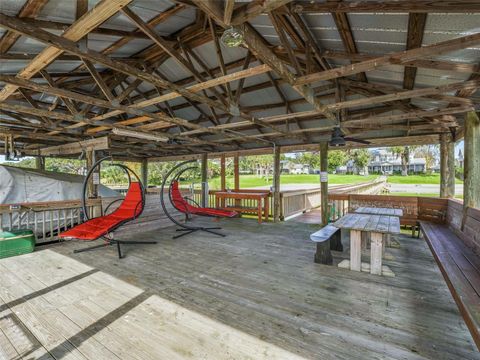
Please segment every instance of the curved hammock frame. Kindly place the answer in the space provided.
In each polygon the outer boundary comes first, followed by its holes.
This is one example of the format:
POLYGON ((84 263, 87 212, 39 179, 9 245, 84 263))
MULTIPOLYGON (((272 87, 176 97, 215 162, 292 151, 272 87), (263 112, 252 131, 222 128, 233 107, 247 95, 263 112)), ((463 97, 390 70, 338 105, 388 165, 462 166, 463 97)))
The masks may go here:
POLYGON ((106 207, 101 216, 90 219, 87 204, 87 193, 88 183, 94 172, 104 161, 113 159, 110 157, 106 157, 95 162, 88 172, 83 183, 82 192, 82 208, 85 221, 60 235, 59 237, 79 239, 77 240, 92 241, 102 238, 106 241, 102 244, 86 248, 74 250, 75 253, 87 251, 116 244, 119 258, 123 258, 120 244, 154 244, 157 242, 117 240, 113 238, 113 232, 123 225, 139 217, 143 212, 145 205, 145 189, 138 176, 135 172, 125 165, 116 163, 112 163, 108 165, 120 168, 124 171, 128 179, 128 188, 127 193, 124 198, 117 199, 113 201, 106 207), (113 213, 106 214, 112 205, 121 201, 121 203, 113 213), (132 201, 135 205, 133 208, 129 206, 132 201), (133 175, 134 181, 131 180, 133 175))
POLYGON ((190 160, 181 163, 173 167, 166 175, 162 183, 160 194, 160 200, 162 208, 168 218, 180 228, 176 230, 184 233, 172 237, 175 239, 192 233, 198 231, 203 231, 220 236, 224 237, 225 235, 213 230, 220 230, 220 227, 207 227, 190 225, 185 222, 193 215, 217 217, 233 217, 238 215, 237 213, 228 211, 223 211, 211 208, 203 208, 191 198, 182 197, 183 203, 174 200, 174 191, 178 191, 178 182, 180 177, 188 170, 196 169, 198 166, 186 166, 190 164, 196 163, 196 160, 190 160), (169 212, 165 204, 165 187, 170 178, 171 178, 168 188, 168 198, 173 207, 178 211, 186 215, 186 221, 183 223, 174 218, 169 212), (187 203, 191 202, 194 206, 187 203), (194 213, 191 209, 195 209, 194 213))

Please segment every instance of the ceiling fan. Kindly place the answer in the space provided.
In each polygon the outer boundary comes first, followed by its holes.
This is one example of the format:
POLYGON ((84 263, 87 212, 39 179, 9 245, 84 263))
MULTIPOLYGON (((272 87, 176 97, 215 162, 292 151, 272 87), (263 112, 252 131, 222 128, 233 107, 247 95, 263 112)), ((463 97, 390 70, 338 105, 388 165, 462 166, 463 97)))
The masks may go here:
POLYGON ((342 131, 340 127, 340 125, 336 125, 333 129, 330 141, 329 140, 329 145, 333 147, 338 147, 345 146, 347 141, 348 142, 354 142, 367 145, 371 143, 370 142, 365 140, 349 137, 345 137, 345 135, 342 131))

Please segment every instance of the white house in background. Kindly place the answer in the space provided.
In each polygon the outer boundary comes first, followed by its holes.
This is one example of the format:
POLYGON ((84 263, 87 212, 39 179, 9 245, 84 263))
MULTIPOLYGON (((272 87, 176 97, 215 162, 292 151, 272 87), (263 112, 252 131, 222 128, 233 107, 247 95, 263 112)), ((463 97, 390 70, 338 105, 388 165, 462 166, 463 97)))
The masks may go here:
MULTIPOLYGON (((390 174, 402 171, 402 163, 401 156, 392 153, 384 149, 377 149, 370 152, 372 156, 368 167, 369 172, 373 173, 390 174)), ((426 168, 426 162, 425 158, 417 158, 410 155, 408 170, 409 173, 425 173, 427 169, 426 168)))
POLYGON ((281 162, 282 173, 287 174, 297 174, 295 175, 304 174, 309 174, 314 172, 312 170, 309 164, 297 164, 287 160, 281 162))

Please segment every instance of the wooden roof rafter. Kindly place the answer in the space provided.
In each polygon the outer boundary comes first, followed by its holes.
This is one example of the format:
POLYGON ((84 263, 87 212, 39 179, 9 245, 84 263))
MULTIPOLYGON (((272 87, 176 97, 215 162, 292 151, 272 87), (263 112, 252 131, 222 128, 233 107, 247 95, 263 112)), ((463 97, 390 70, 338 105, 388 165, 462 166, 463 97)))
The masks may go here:
MULTIPOLYGON (((115 31, 101 21, 77 40, 48 37, 41 30, 22 34, 44 42, 51 48, 52 41, 59 51, 51 52, 58 61, 86 60, 90 65, 75 69, 71 75, 43 70, 28 74, 28 78, 40 79, 34 86, 47 82, 49 89, 33 90, 30 83, 7 96, 16 103, 4 100, 0 124, 16 130, 22 127, 36 129, 38 136, 34 139, 17 137, 29 147, 40 141, 44 144, 63 141, 67 138, 102 136, 116 126, 128 128, 139 132, 150 131, 191 144, 185 152, 212 151, 228 146, 233 148, 260 147, 266 139, 282 144, 305 143, 327 138, 335 120, 335 112, 350 110, 340 121, 346 132, 351 131, 365 139, 372 139, 381 134, 427 134, 429 124, 433 135, 450 130, 457 131, 462 122, 456 120, 460 113, 472 109, 479 71, 478 66, 453 60, 439 60, 437 56, 479 44, 480 34, 473 34, 415 49, 421 45, 420 35, 415 29, 425 28, 426 9, 448 12, 476 11, 475 6, 466 2, 463 9, 445 1, 430 3, 420 0, 409 9, 395 1, 356 1, 360 12, 375 12, 373 8, 410 13, 411 21, 406 52, 375 56, 357 52, 351 27, 338 26, 348 54, 332 51, 316 38, 302 14, 321 11, 331 13, 339 26, 354 8, 351 1, 316 3, 297 1, 254 1, 249 3, 207 0, 182 2, 145 21, 126 7, 123 12, 130 15, 138 30, 118 32, 122 37, 116 49, 139 37, 150 39, 153 44, 127 57, 115 58, 115 47, 107 46, 100 57, 84 43, 78 50, 78 42, 89 33, 115 31), (244 31, 246 47, 250 50, 246 58, 237 58, 228 64, 219 56, 217 68, 212 67, 212 57, 195 48, 208 43, 215 45, 216 52, 230 52, 219 47, 219 32, 211 21, 210 30, 206 26, 209 17, 222 27, 237 26, 244 31), (459 82, 433 88, 423 86, 413 88, 416 68, 469 73, 473 82, 459 82), (352 77, 373 70, 384 65, 392 65, 405 67, 404 87, 380 81, 354 81, 352 77), (160 22, 189 7, 197 8, 191 22, 168 36, 154 29, 156 20, 160 22), (247 23, 260 14, 270 14, 276 24, 276 31, 283 40, 283 49, 265 41, 263 27, 247 23), (173 76, 159 68, 168 58, 175 61, 191 76, 169 81, 173 76), (279 101, 266 98, 264 104, 249 102, 254 91, 278 93, 279 101), (333 67, 325 60, 342 57, 356 63, 349 67, 333 67), (336 98, 332 84, 339 82, 347 95, 333 104, 328 103, 336 98), (262 75, 269 78, 245 87, 245 79, 262 75), (295 113, 297 106, 308 104, 314 109, 305 117, 302 111, 295 113), (58 92, 69 89, 71 96, 88 96, 87 103, 58 92), (278 113, 280 108, 287 109, 286 117, 262 115, 278 113), (232 116, 232 104, 239 104, 240 116, 232 116), (296 74, 291 77, 289 65, 296 66, 296 74), (446 94, 457 89, 457 96, 446 94), (101 105, 91 101, 105 99, 101 105), (386 115, 381 112, 400 110, 386 115), (364 97, 360 99, 352 97, 357 94, 364 97), (71 81, 72 74, 80 76, 71 81), (294 96, 291 89, 302 97, 294 96), (230 83, 238 80, 239 86, 230 83)), ((135 153, 148 156, 173 153, 175 145, 145 147, 147 143, 138 139, 115 137, 115 147, 122 143, 135 148, 135 153)), ((8 53, 1 57, 38 61, 38 56, 8 53)), ((10 91, 17 86, 16 79, 3 78, 8 82, 0 92, 10 91)), ((77 22, 91 15, 92 9, 69 26, 78 28, 77 22)), ((40 24, 31 17, 25 24, 40 24)), ((45 23, 43 28, 59 26, 45 23)), ((77 2, 83 6, 85 12, 85 0, 77 2)))

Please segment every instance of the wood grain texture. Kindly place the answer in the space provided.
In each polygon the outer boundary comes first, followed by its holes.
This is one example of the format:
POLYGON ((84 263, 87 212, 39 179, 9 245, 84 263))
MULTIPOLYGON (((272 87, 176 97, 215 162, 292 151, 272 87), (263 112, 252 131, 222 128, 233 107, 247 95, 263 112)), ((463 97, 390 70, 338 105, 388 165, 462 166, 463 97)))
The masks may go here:
MULTIPOLYGON (((93 29, 102 23, 117 12, 121 7, 125 6, 133 0, 103 0, 88 12, 67 29, 62 35, 64 38, 75 42, 79 40, 93 29)), ((63 51, 53 46, 49 46, 36 56, 23 70, 19 72, 17 76, 28 79, 54 61, 63 51)), ((6 99, 15 91, 17 87, 12 85, 6 85, 0 92, 0 100, 2 101, 6 99)))
MULTIPOLYGON (((303 224, 287 223, 257 225, 253 220, 220 221, 228 236, 220 239, 201 234, 175 241, 171 239, 174 228, 135 234, 138 240, 158 240, 159 244, 148 247, 125 247, 127 257, 119 262, 114 249, 73 255, 72 250, 86 245, 78 242, 65 242, 49 248, 50 254, 34 253, 27 257, 11 258, 2 272, 2 284, 16 295, 8 303, 27 294, 40 295, 35 291, 44 290, 44 294, 28 300, 27 304, 42 304, 45 312, 55 314, 56 309, 65 315, 63 324, 78 324, 70 330, 50 316, 34 330, 38 335, 62 332, 62 338, 41 336, 41 341, 57 354, 70 339, 73 346, 62 355, 71 358, 76 346, 89 353, 88 346, 96 340, 120 358, 133 357, 146 359, 186 357, 185 351, 192 350, 192 357, 225 358, 225 346, 230 349, 229 339, 256 339, 250 346, 282 348, 288 359, 298 355, 305 359, 339 359, 350 360, 380 358, 432 359, 480 359, 479 355, 440 273, 425 243, 403 236, 397 237, 402 247, 388 250, 394 257, 384 263, 395 269, 396 278, 389 278, 359 273, 313 263, 314 244, 307 238, 312 230, 303 224), (19 284, 3 281, 15 269, 19 284), (25 282, 37 286, 32 289, 17 290, 25 282), (82 349, 80 340, 87 343, 82 349), (74 337, 75 330, 81 333, 74 337)), ((27 308, 10 303, 24 324, 30 327, 41 314, 32 306, 32 320, 27 319, 27 308)), ((332 252, 335 264, 344 259, 346 254, 332 252)), ((231 356, 248 349, 238 344, 231 356)), ((211 220, 205 219, 201 223, 211 224, 211 220)))

